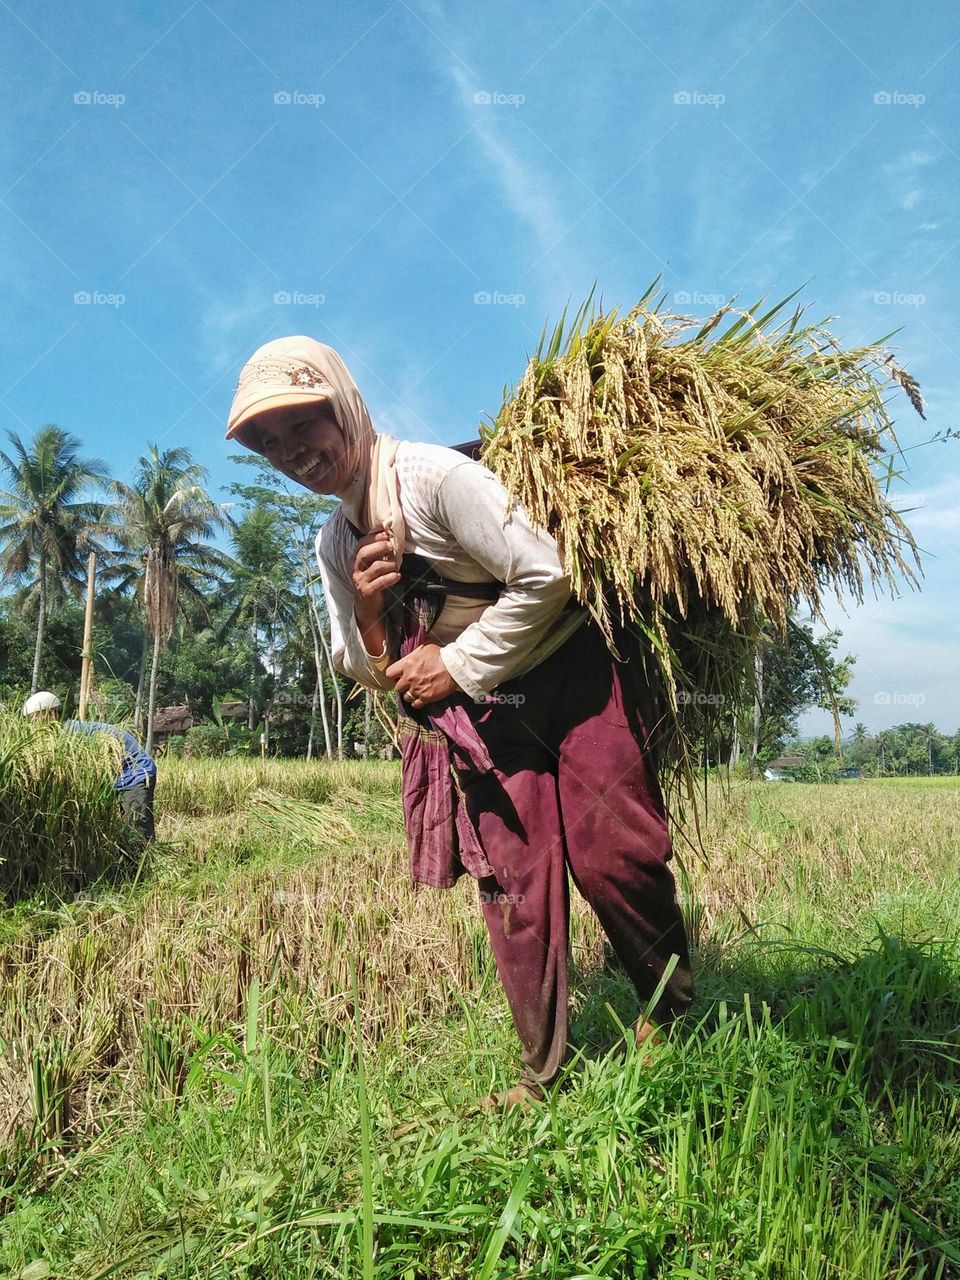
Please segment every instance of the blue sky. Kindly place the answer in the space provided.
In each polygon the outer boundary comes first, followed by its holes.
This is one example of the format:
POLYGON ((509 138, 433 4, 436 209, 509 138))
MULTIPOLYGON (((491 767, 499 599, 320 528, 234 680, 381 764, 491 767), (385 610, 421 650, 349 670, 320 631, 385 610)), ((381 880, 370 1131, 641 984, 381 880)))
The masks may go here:
MULTIPOLYGON (((715 300, 782 296, 803 283, 812 319, 831 315, 842 340, 860 343, 900 327, 895 350, 925 388, 928 425, 897 399, 898 428, 905 447, 960 422, 957 326, 960 10, 928 0, 910 6, 798 0, 740 6, 563 0, 548 7, 493 2, 475 8, 432 0, 367 0, 347 6, 229 2, 45 4, 0 0, 1 100, 7 127, 0 138, 0 269, 5 307, 0 368, 0 431, 28 432, 51 420, 72 430, 120 476, 127 476, 147 441, 189 446, 218 491, 235 477, 222 429, 240 365, 257 344, 285 333, 306 332, 340 349, 383 431, 446 443, 470 438, 518 374, 544 323, 597 283, 606 304, 629 305, 658 274, 680 310, 709 313, 715 300)), ((923 593, 828 613, 857 659, 858 717, 873 729, 905 720, 933 720, 947 732, 960 726, 957 535, 960 530, 960 443, 915 449, 903 500, 926 556, 923 593)), ((812 714, 802 727, 822 732, 827 717, 812 714)))

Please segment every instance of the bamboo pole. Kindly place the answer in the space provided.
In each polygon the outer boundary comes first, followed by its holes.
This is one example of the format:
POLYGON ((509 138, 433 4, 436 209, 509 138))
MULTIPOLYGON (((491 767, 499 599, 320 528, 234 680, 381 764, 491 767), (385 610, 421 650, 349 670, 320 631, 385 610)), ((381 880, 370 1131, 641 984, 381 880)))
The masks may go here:
POLYGON ((88 561, 87 589, 84 624, 78 718, 83 721, 86 717, 87 707, 91 690, 93 657, 92 644, 92 635, 94 612, 96 563, 96 552, 90 552, 88 561))

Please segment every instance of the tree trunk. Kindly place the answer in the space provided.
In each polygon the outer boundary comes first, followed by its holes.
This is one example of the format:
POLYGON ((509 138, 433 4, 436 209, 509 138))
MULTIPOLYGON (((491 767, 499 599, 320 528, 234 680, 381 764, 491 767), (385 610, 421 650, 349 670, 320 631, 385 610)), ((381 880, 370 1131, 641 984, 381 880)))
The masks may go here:
POLYGON ((760 740, 763 708, 764 684, 764 658, 762 648, 758 645, 754 658, 755 689, 753 727, 750 762, 752 775, 755 772, 760 740))
POLYGON ((148 651, 150 638, 149 628, 145 626, 139 671, 134 713, 134 730, 137 736, 142 737, 143 729, 142 717, 143 709, 143 699, 148 651))
POLYGON ((311 761, 313 754, 313 745, 318 705, 320 700, 321 682, 318 676, 314 691, 311 706, 310 724, 306 754, 306 759, 311 761))
POLYGON ((331 678, 335 694, 337 713, 336 719, 337 741, 337 758, 343 760, 343 730, 344 716, 343 693, 332 660, 332 656, 327 639, 321 628, 320 636, 323 652, 331 673, 331 678))
POLYGON ((147 754, 152 754, 153 746, 154 722, 156 699, 156 690, 161 646, 158 639, 154 639, 154 646, 149 689, 147 725, 145 748, 147 754))
POLYGON ((39 564, 39 599, 37 633, 31 684, 31 694, 37 692, 39 684, 39 676, 45 629, 47 603, 46 592, 46 558, 44 552, 41 548, 39 564))
POLYGON ((331 674, 331 680, 333 685, 337 709, 337 759, 343 759, 343 699, 342 690, 332 660, 329 644, 323 630, 316 607, 314 596, 311 590, 310 599, 310 606, 315 618, 316 628, 324 656, 331 674))
POLYGON ((257 661, 257 616, 256 609, 254 609, 251 627, 251 657, 250 680, 250 690, 248 702, 248 728, 251 732, 255 729, 257 721, 256 714, 256 683, 257 661))
POLYGON ((316 656, 320 702, 321 717, 324 736, 325 754, 327 759, 333 759, 333 751, 331 737, 331 731, 328 706, 322 682, 323 658, 319 640, 315 634, 316 656))
POLYGON ((364 715, 364 759, 370 759, 370 737, 371 725, 372 693, 368 688, 365 692, 364 715))

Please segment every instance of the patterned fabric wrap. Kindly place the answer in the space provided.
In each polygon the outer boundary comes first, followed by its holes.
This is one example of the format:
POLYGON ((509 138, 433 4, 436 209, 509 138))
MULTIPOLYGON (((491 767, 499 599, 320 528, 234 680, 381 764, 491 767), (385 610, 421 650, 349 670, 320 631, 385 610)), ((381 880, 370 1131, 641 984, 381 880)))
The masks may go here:
MULTIPOLYGON (((415 883, 437 888, 451 887, 465 871, 477 879, 494 874, 464 805, 455 769, 457 757, 466 765, 482 773, 493 769, 493 762, 466 711, 463 694, 414 710, 399 696, 403 811, 410 855, 411 877, 415 883)), ((388 619, 399 630, 401 658, 424 643, 444 601, 417 591, 417 580, 407 577, 396 590, 388 619)))

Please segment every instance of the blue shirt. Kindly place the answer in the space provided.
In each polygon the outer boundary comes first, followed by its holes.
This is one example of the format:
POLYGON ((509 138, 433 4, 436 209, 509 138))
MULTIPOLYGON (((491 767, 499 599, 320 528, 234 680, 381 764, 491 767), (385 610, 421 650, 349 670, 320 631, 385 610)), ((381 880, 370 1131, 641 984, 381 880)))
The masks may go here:
POLYGON ((66 731, 90 735, 100 732, 112 734, 123 746, 122 770, 115 784, 116 790, 123 790, 152 781, 156 777, 157 769, 154 761, 141 746, 134 735, 115 726, 102 722, 87 722, 75 720, 64 721, 63 727, 66 731))

